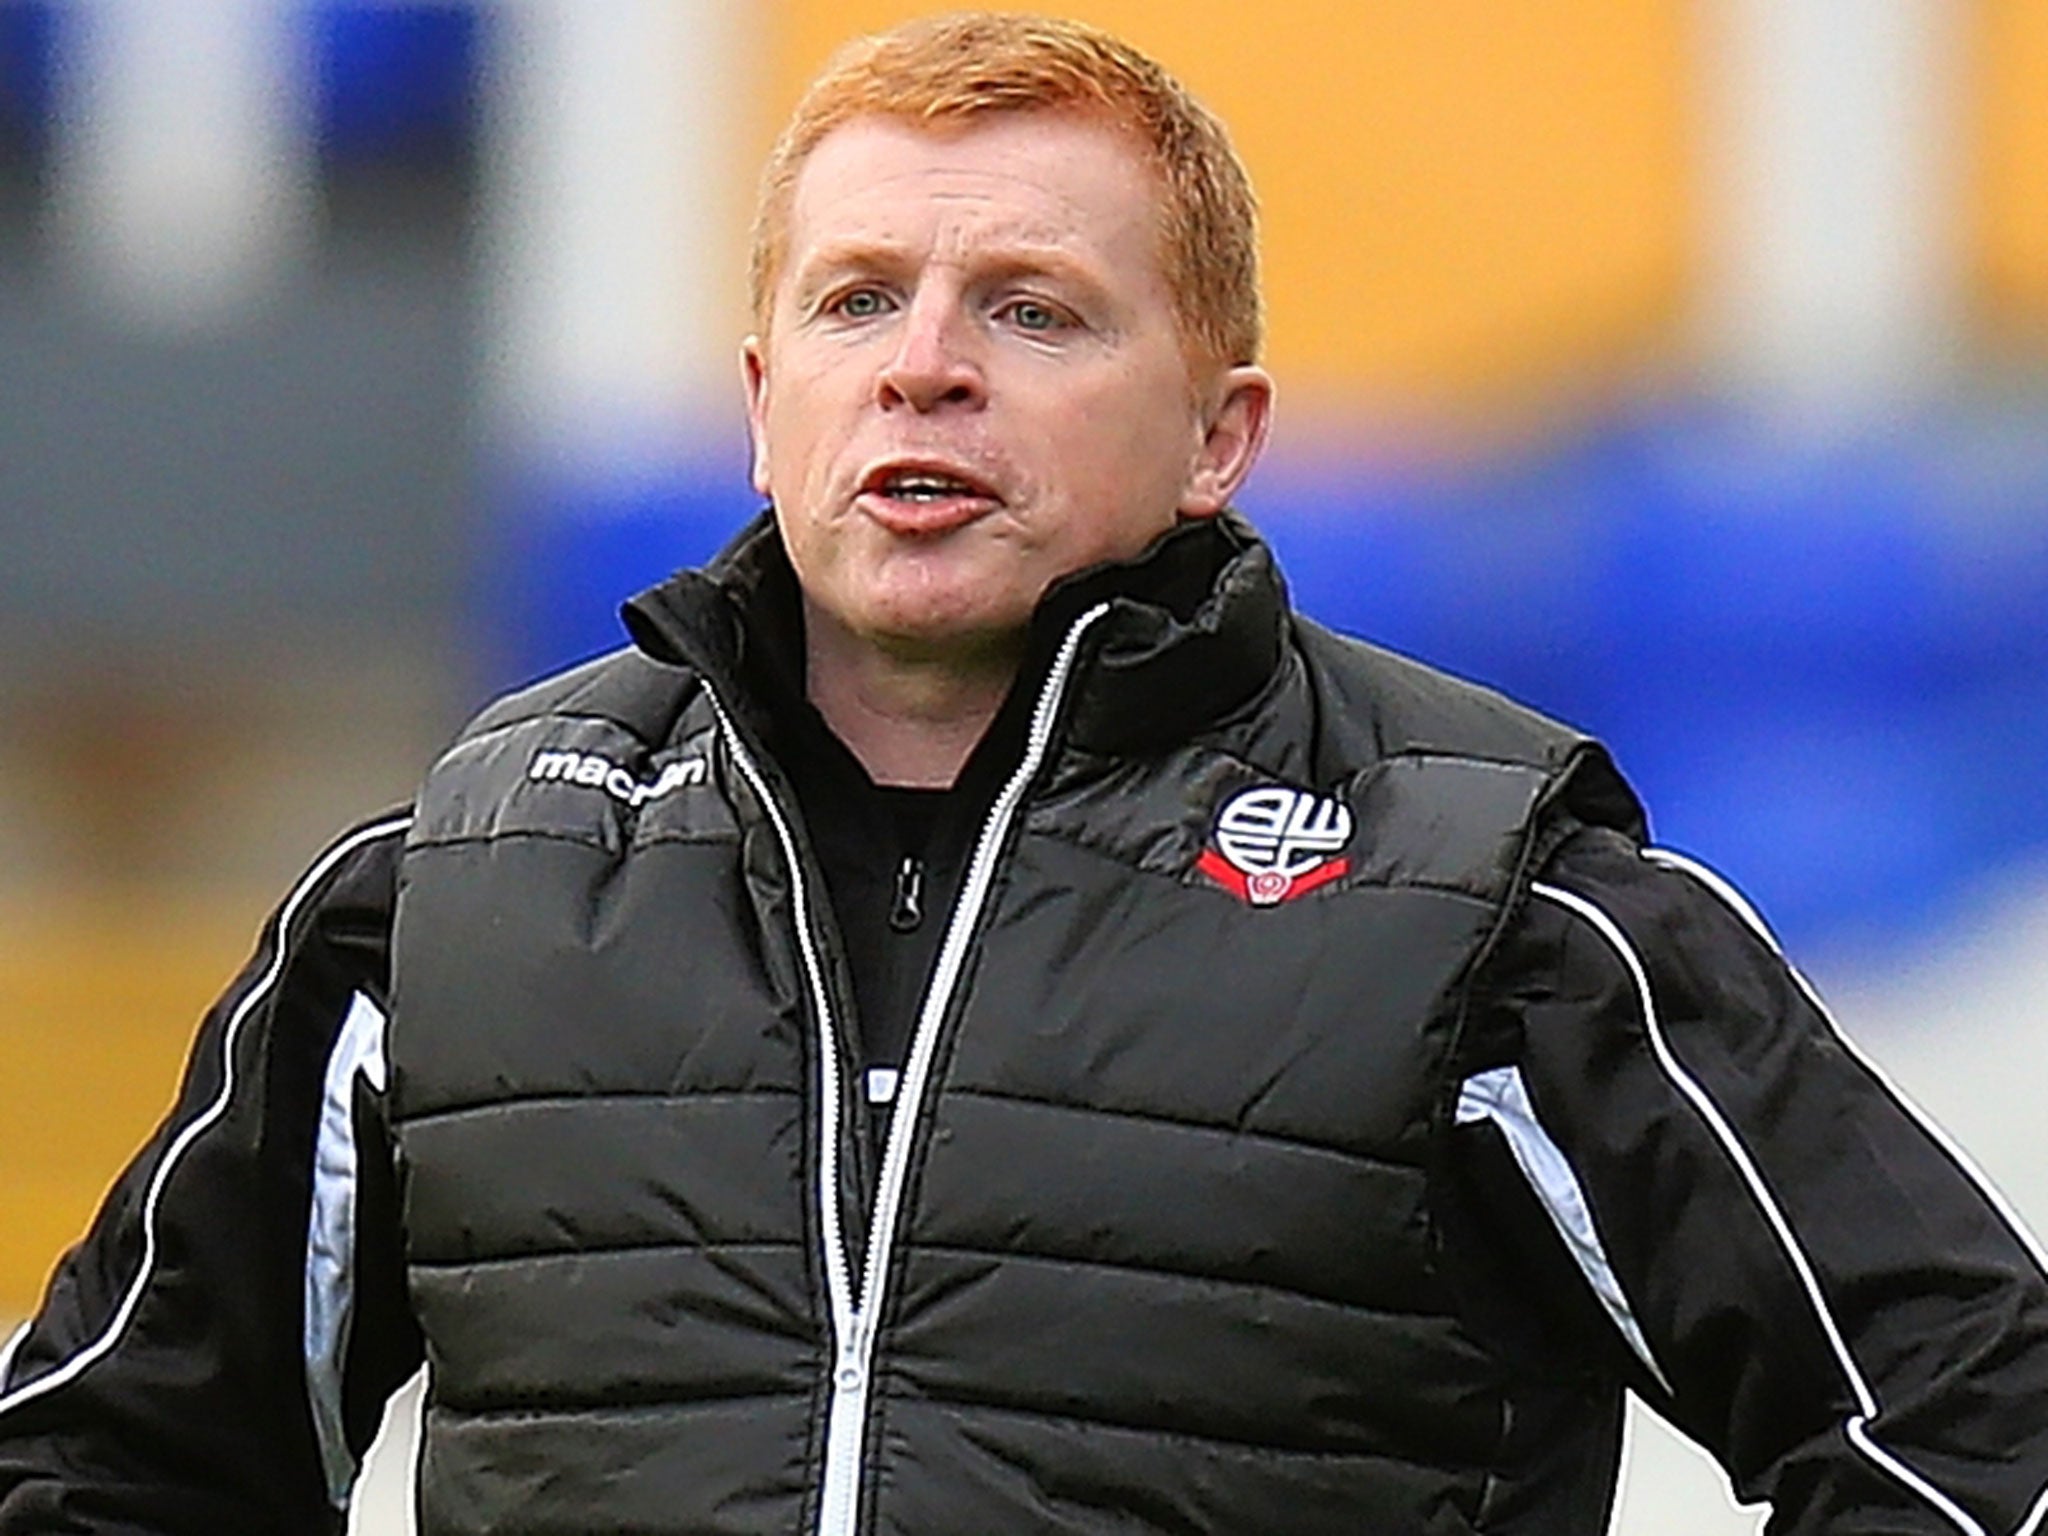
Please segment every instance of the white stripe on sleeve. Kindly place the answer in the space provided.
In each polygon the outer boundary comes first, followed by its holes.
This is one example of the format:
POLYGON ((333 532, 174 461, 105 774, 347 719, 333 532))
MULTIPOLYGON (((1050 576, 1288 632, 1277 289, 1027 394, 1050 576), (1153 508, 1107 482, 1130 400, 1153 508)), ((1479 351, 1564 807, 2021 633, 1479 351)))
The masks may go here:
POLYGON ((1751 903, 1723 876, 1690 858, 1666 849, 1643 849, 1643 857, 1659 866, 1686 874, 1705 887, 1742 920, 1782 960, 1807 999, 1841 1045, 1978 1190, 2044 1275, 2048 1277, 2048 1251, 2006 1196, 1943 1127, 1895 1084, 1885 1071, 1843 1029, 1807 977, 1787 960, 1775 935, 1751 903))
POLYGON ((302 908, 334 869, 356 851, 378 839, 402 834, 411 822, 407 815, 364 826, 327 849, 288 895, 276 918, 269 963, 233 1007, 221 1039, 221 1084, 214 1098, 175 1135, 159 1160, 147 1186, 141 1211, 142 1255, 135 1275, 102 1331, 55 1368, 9 1391, 0 1389, 0 1416, 65 1386, 113 1350, 126 1331, 154 1275, 159 1256, 159 1222, 164 1190, 196 1140, 226 1116, 239 1084, 236 1060, 241 1037, 256 1009, 269 998, 281 980, 290 951, 291 931, 302 908))
POLYGON ((1542 1125, 1518 1067, 1505 1066, 1477 1074, 1462 1085, 1456 1113, 1459 1124, 1490 1120, 1500 1128, 1512 1155, 1593 1292, 1628 1344, 1668 1394, 1672 1388, 1653 1354, 1604 1249, 1581 1186, 1566 1157, 1542 1125))
POLYGON ((355 1305, 356 1200, 359 1160, 353 1111, 355 1082, 361 1077, 378 1094, 385 1089, 384 1013, 366 997, 357 992, 339 1032, 326 1069, 322 1111, 314 1153, 314 1186, 308 1221, 304 1308, 304 1348, 307 1391, 331 1504, 344 1511, 360 1468, 348 1444, 343 1414, 343 1376, 355 1305))
MULTIPOLYGON (((1989 1536, 1982 1525, 1939 1488, 1873 1439, 1868 1426, 1880 1417, 1883 1408, 1851 1351, 1810 1259, 1749 1150, 1720 1107, 1677 1058, 1667 1040, 1643 959, 1615 919, 1597 904, 1576 893, 1539 881, 1531 887, 1536 895, 1568 909, 1589 924, 1612 949, 1633 981, 1646 1034, 1658 1065, 1680 1095, 1692 1105, 1730 1161, 1803 1288, 1816 1319, 1856 1401, 1857 1409, 1843 1422, 1846 1437, 1868 1461, 1935 1510, 1964 1536, 1989 1536)), ((2017 1530, 2014 1536, 2035 1536, 2048 1509, 2046 1497, 2017 1530)))
POLYGON ((4 1392, 8 1375, 15 1355, 28 1334, 30 1327, 30 1323, 24 1322, 17 1327, 0 1347, 0 1392, 4 1392))

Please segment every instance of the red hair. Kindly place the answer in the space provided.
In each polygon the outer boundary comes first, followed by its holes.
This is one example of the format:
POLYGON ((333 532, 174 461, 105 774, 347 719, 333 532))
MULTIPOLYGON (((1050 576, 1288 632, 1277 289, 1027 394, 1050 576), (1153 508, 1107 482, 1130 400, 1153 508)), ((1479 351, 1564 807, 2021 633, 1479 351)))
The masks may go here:
POLYGON ((1073 21, 1013 14, 973 12, 912 21, 846 45, 807 90, 765 164, 753 229, 749 292, 755 327, 765 335, 775 287, 787 255, 789 214, 797 179, 812 150, 833 130, 857 118, 879 116, 944 130, 992 113, 1044 111, 1092 115, 1133 139, 1160 179, 1160 260, 1189 354, 1221 366, 1256 362, 1264 332, 1257 254, 1256 205, 1248 176, 1221 123, 1157 62, 1101 30, 1073 21))

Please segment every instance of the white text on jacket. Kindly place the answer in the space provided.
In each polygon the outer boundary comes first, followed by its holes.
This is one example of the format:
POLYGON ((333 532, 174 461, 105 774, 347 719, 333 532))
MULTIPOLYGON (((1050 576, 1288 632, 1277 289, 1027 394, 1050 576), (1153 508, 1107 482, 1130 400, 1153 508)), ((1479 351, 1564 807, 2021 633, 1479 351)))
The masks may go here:
POLYGON ((636 778, 629 770, 602 754, 562 748, 538 750, 529 764, 529 779, 541 782, 559 782, 600 789, 631 808, 637 808, 676 789, 706 782, 709 767, 703 757, 689 757, 666 763, 650 781, 636 778))

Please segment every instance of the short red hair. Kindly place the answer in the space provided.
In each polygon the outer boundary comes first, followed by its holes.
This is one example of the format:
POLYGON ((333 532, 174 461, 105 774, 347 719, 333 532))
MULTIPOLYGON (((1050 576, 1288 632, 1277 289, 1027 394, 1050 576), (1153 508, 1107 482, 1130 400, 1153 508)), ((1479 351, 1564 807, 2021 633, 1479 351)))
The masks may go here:
POLYGON ((765 164, 753 229, 749 292, 755 327, 766 334, 773 294, 787 255, 789 212, 796 182, 809 155, 831 131, 857 118, 879 116, 936 128, 963 126, 988 113, 1040 111, 1091 114, 1134 139, 1160 178, 1161 262, 1189 354, 1221 367, 1256 362, 1264 333, 1258 274, 1256 204, 1247 173, 1220 122, 1158 63, 1107 33, 1079 22, 1004 13, 971 12, 912 21, 846 45, 807 90, 765 164))

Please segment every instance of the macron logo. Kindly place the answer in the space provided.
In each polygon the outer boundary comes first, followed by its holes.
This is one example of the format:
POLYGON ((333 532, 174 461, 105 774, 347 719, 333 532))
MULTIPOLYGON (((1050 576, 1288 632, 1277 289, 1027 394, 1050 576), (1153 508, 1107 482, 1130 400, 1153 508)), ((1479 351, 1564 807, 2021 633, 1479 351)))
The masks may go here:
POLYGON ((565 783, 602 790, 616 800, 635 809, 674 790, 707 782, 708 766, 703 757, 690 757, 667 763, 652 780, 641 780, 615 761, 600 754, 567 749, 542 749, 535 754, 529 765, 528 776, 531 781, 565 783))

